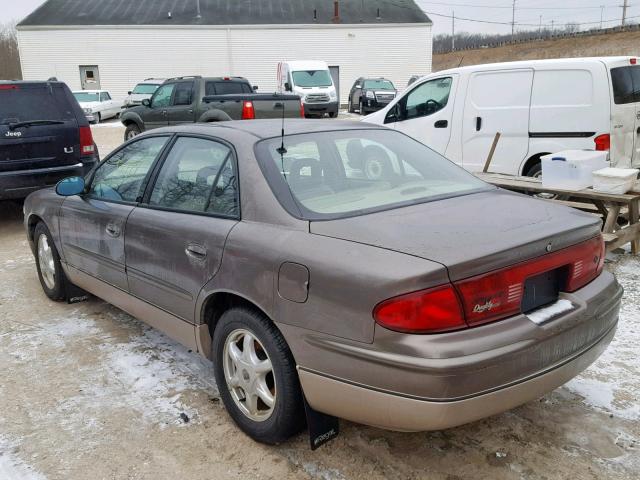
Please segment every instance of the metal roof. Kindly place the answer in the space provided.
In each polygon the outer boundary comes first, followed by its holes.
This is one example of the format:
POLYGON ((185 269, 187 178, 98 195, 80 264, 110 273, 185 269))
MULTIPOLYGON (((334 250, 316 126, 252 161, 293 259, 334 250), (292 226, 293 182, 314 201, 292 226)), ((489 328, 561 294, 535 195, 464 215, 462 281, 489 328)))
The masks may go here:
MULTIPOLYGON (((19 23, 17 27, 82 26, 173 25, 177 26, 216 25, 269 25, 334 24, 334 2, 330 0, 200 0, 200 17, 197 16, 197 0, 49 0, 19 23)), ((426 14, 411 0, 339 0, 340 24, 426 23, 432 23, 426 14)))

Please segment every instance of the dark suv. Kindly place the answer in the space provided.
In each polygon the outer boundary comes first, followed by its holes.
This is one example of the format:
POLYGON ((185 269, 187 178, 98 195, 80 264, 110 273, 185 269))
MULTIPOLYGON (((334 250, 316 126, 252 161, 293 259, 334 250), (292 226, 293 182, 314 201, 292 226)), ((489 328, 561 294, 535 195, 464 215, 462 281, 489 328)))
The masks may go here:
POLYGON ((85 175, 99 161, 97 148, 94 142, 89 124, 84 113, 66 85, 60 82, 42 82, 0 81, 0 199, 19 199, 24 198, 33 191, 56 184, 60 179, 75 175, 85 175))
POLYGON ((367 78, 361 77, 354 82, 349 95, 348 106, 349 113, 353 113, 357 110, 362 115, 376 111, 384 107, 395 98, 397 92, 392 82, 383 78, 367 78))

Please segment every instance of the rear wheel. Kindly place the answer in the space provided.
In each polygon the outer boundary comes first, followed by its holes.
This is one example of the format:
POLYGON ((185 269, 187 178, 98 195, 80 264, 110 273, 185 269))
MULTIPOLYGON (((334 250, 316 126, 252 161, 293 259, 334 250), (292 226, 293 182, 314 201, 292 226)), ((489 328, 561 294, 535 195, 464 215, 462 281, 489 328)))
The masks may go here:
POLYGON ((351 113, 355 113, 355 108, 354 110, 353 105, 351 97, 350 96, 348 103, 348 112, 351 113))
POLYGON ((124 138, 125 142, 133 138, 141 133, 139 127, 134 123, 130 123, 132 124, 127 125, 125 131, 124 138))
POLYGON ((34 231, 34 240, 36 247, 36 263, 38 275, 41 285, 46 295, 51 299, 57 301, 62 301, 65 297, 65 289, 67 280, 62 268, 59 255, 50 232, 43 222, 39 222, 34 231))
POLYGON ((283 337, 276 327, 263 315, 251 309, 238 307, 228 310, 221 316, 213 335, 212 352, 215 376, 221 397, 230 415, 238 426, 248 435, 256 441, 269 444, 281 443, 300 431, 305 426, 303 401, 294 359, 283 337))

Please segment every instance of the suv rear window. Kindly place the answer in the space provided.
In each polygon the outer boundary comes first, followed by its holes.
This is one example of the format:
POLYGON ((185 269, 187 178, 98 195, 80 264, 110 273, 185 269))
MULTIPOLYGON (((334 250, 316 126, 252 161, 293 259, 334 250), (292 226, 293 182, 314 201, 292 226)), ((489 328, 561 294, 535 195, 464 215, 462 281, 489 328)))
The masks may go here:
POLYGON ((222 95, 235 94, 252 93, 251 87, 247 84, 242 82, 226 81, 210 81, 206 82, 205 89, 205 95, 222 95))
POLYGON ((37 120, 53 120, 57 121, 76 120, 72 108, 61 85, 33 84, 0 84, 0 124, 37 120))

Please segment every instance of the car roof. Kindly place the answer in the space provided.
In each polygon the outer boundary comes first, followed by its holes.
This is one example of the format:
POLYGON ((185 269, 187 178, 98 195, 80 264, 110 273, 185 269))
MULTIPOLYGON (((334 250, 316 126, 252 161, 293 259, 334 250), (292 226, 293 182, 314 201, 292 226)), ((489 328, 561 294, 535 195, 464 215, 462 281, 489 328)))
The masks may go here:
POLYGON ((75 90, 71 92, 74 93, 108 93, 108 91, 106 90, 75 90))
MULTIPOLYGON (((155 129, 151 132, 182 133, 195 133, 224 136, 224 130, 228 129, 245 133, 259 139, 273 138, 281 135, 283 124, 281 119, 265 119, 267 120, 235 121, 193 124, 155 129)), ((284 124, 285 135, 351 130, 387 130, 386 127, 358 121, 336 120, 285 119, 284 124)))

